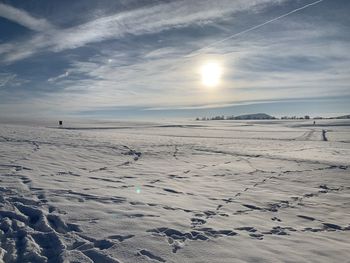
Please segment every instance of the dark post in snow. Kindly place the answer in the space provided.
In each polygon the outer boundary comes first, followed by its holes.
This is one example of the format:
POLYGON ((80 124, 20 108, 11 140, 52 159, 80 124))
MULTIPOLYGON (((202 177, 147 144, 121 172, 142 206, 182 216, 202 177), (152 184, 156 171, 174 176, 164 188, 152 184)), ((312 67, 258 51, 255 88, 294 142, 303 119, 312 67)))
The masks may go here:
POLYGON ((323 141, 328 141, 327 136, 326 138, 326 133, 327 131, 326 130, 322 130, 322 133, 323 141))

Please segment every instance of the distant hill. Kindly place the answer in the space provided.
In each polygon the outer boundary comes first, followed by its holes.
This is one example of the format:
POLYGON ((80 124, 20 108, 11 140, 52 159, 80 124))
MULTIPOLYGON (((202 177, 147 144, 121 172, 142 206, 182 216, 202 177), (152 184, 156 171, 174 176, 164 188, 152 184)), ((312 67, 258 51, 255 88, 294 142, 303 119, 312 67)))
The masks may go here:
POLYGON ((277 119, 276 118, 267 114, 263 113, 258 113, 256 114, 249 114, 237 116, 234 117, 235 120, 265 120, 269 119, 269 120, 273 119, 277 119))
POLYGON ((350 113, 349 115, 339 116, 340 117, 335 117, 335 119, 350 119, 350 113))

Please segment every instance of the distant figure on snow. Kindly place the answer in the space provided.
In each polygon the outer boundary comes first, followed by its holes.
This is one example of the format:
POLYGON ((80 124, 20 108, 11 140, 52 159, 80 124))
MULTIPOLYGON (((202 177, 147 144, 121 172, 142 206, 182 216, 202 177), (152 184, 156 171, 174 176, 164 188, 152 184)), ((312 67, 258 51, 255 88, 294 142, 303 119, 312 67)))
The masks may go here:
POLYGON ((59 127, 62 127, 63 123, 64 122, 60 120, 59 123, 59 127))
POLYGON ((313 125, 315 126, 316 125, 316 121, 313 121, 313 125))

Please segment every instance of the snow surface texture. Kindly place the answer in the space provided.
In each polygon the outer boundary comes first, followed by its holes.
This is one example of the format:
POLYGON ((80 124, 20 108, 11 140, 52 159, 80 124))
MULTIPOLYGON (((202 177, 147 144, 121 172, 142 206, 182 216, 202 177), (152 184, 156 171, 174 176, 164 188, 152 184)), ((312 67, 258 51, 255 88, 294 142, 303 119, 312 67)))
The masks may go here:
POLYGON ((91 129, 86 126, 82 129, 63 129, 9 125, 0 125, 0 262, 231 262, 350 262, 350 176, 349 171, 350 157, 350 121, 318 121, 318 126, 313 126, 311 122, 275 121, 219 121, 215 122, 195 122, 176 125, 124 124, 114 129, 91 129))

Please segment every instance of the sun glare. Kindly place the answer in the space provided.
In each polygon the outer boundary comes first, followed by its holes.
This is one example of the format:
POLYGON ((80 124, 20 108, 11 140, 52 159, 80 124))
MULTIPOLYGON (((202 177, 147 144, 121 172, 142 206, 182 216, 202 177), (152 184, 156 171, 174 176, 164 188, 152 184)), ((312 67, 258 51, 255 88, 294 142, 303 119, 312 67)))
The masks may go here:
POLYGON ((218 63, 214 62, 207 62, 201 67, 200 71, 202 84, 207 87, 215 87, 219 85, 220 83, 221 78, 222 74, 222 69, 220 65, 218 63))

